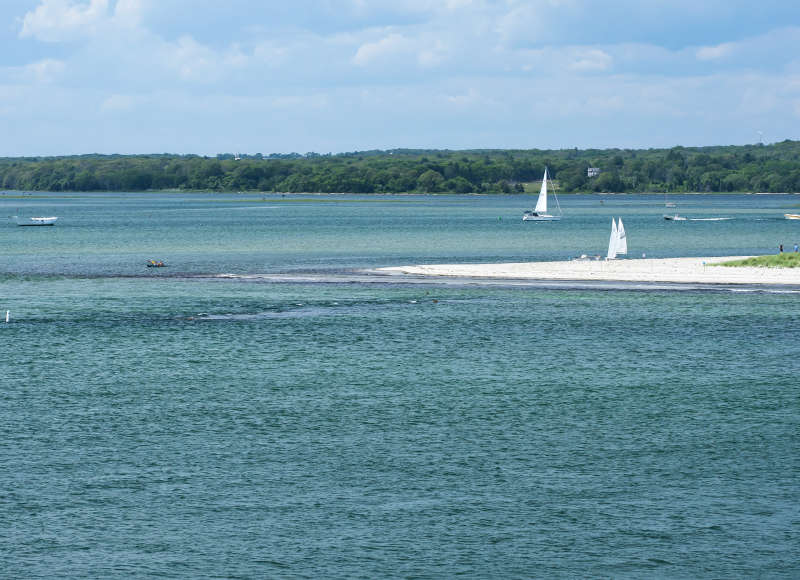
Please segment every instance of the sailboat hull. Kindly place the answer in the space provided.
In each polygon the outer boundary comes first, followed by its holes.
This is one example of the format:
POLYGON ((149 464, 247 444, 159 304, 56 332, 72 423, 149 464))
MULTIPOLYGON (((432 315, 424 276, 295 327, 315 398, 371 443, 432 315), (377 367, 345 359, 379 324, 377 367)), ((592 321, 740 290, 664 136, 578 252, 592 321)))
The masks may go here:
POLYGON ((525 214, 522 219, 525 221, 559 221, 561 218, 561 216, 545 215, 537 215, 525 214))
POLYGON ((31 217, 26 220, 26 219, 15 216, 15 219, 18 226, 53 226, 58 217, 31 217))

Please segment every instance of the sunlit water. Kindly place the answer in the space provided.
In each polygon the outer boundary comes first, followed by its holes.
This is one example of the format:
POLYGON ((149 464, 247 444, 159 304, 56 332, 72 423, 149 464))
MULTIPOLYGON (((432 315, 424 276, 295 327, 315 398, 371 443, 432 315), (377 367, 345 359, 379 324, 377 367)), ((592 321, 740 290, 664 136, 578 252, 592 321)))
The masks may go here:
POLYGON ((800 540, 800 398, 799 394, 800 294, 782 289, 636 286, 421 284, 361 273, 376 266, 431 262, 561 259, 604 250, 612 216, 624 218, 631 254, 652 257, 763 254, 800 242, 800 223, 780 219, 800 203, 798 196, 673 196, 682 215, 735 218, 716 222, 665 222, 659 196, 563 196, 564 220, 546 225, 520 221, 531 197, 304 197, 190 194, 84 195, 11 198, 0 196, 0 215, 59 215, 58 226, 41 228, 0 227, 0 313, 10 310, 10 324, 0 323, 0 467, 0 576, 18 578, 178 577, 307 578, 750 577, 797 578, 800 540), (165 260, 167 269, 146 269, 147 259, 165 260))

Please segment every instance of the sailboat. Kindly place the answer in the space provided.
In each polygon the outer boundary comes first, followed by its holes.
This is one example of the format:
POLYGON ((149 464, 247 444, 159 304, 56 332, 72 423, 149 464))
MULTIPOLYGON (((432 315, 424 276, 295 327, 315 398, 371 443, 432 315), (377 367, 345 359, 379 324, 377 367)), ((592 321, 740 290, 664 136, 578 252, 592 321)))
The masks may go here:
POLYGON ((623 223, 621 218, 622 217, 618 218, 617 235, 617 246, 616 251, 617 255, 627 255, 627 239, 626 234, 623 223))
POLYGON ((619 255, 627 255, 627 239, 625 230, 621 218, 619 218, 619 223, 615 222, 614 218, 612 218, 611 234, 610 234, 608 250, 606 258, 608 260, 614 259, 619 255))
POLYGON ((544 174, 540 191, 535 208, 524 212, 523 217, 523 221, 556 221, 561 220, 562 214, 558 198, 553 194, 559 211, 559 215, 552 215, 547 213, 547 168, 545 168, 544 174))

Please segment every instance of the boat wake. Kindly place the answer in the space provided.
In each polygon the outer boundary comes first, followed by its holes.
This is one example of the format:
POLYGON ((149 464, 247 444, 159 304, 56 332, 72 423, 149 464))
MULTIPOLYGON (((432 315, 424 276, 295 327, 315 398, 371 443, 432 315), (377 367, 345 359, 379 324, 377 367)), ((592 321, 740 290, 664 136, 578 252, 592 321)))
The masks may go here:
POLYGON ((754 293, 777 294, 800 294, 800 289, 788 289, 766 288, 730 288, 729 291, 736 293, 754 293))

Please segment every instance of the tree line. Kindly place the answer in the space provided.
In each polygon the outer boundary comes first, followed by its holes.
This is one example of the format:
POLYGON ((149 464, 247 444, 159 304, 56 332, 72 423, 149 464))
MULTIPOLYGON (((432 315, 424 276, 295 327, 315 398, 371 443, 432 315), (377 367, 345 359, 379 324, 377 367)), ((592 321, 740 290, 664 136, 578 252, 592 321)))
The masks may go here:
POLYGON ((298 154, 246 155, 220 154, 213 158, 194 155, 91 155, 51 157, 0 158, 0 187, 4 190, 43 191, 127 191, 172 190, 361 193, 511 193, 537 190, 545 165, 559 192, 800 192, 800 141, 788 141, 772 144, 663 149, 461 150, 415 150, 405 149, 366 151, 338 154, 298 154), (598 175, 590 177, 587 171, 591 166, 600 170, 598 175))

